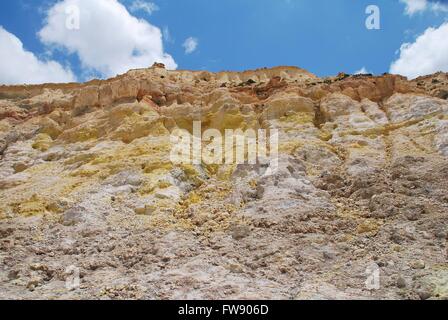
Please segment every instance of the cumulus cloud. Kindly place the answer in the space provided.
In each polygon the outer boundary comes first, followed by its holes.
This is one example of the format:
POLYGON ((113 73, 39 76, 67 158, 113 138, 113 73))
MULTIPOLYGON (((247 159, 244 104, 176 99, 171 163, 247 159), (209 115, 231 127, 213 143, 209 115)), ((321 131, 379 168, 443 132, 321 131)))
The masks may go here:
POLYGON ((401 46, 400 51, 400 57, 391 65, 390 72, 403 75, 411 78, 415 78, 419 76, 433 73, 439 71, 448 71, 448 40, 448 23, 444 23, 439 28, 429 28, 412 43, 406 43, 401 46))
POLYGON ((190 54, 194 52, 197 48, 199 43, 198 39, 193 37, 188 37, 183 44, 184 49, 186 54, 190 54))
POLYGON ((20 39, 0 26, 0 84, 35 84, 49 82, 72 82, 77 80, 69 68, 66 68, 57 62, 50 60, 42 60, 37 57, 31 52, 25 50, 20 39))
POLYGON ((125 7, 116 0, 65 0, 57 3, 48 10, 45 24, 38 34, 41 41, 52 48, 66 50, 70 53, 79 56, 83 69, 97 72, 106 77, 114 76, 135 68, 141 68, 150 66, 155 62, 164 63, 169 70, 177 68, 175 61, 170 55, 164 52, 161 30, 144 20, 140 20, 130 14, 125 7), (79 28, 67 28, 67 22, 73 10, 66 10, 69 8, 78 8, 79 18, 79 28))
POLYGON ((155 3, 141 0, 134 0, 130 6, 130 11, 132 12, 143 11, 150 15, 154 12, 159 10, 159 8, 155 3))
POLYGON ((448 12, 448 1, 446 0, 400 0, 400 2, 405 4, 406 5, 405 12, 407 15, 412 16, 417 13, 426 11, 427 10, 433 10, 431 11, 438 12, 443 11, 448 12))

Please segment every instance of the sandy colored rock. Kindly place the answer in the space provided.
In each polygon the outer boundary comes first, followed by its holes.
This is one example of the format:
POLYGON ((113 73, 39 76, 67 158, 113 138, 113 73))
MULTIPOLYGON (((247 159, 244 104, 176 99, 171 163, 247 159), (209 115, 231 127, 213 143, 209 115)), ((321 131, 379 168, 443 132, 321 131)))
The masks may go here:
POLYGON ((321 79, 298 67, 280 67, 241 72, 169 71, 158 63, 151 68, 134 70, 109 80, 96 80, 83 84, 51 84, 32 86, 0 86, 0 298, 15 299, 392 299, 442 299, 447 297, 447 236, 446 223, 448 208, 448 128, 447 73, 438 73, 410 81, 400 76, 341 75, 321 79), (192 121, 202 121, 202 129, 279 129, 278 171, 269 172, 270 164, 237 165, 173 164, 170 160, 171 144, 170 135, 177 128, 192 133, 192 121), (380 270, 380 288, 373 290, 365 285, 372 267, 380 270), (66 281, 73 271, 80 272, 80 286, 67 288, 66 281))

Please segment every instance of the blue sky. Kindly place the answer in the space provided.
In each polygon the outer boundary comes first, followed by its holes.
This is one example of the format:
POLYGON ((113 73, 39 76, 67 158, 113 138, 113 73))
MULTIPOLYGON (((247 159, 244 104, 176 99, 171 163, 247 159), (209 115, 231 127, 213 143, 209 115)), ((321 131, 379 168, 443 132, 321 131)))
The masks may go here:
MULTIPOLYGON (((444 24, 448 17, 448 1, 408 0, 230 0, 223 1, 211 0, 89 0, 90 4, 98 1, 98 7, 83 8, 83 0, 78 1, 81 8, 80 27, 83 35, 68 32, 59 34, 56 26, 49 21, 53 5, 79 0, 16 0, 0 2, 0 22, 4 35, 0 40, 0 45, 5 57, 0 52, 0 83, 31 82, 45 82, 48 77, 29 74, 29 78, 12 75, 14 63, 5 60, 14 60, 19 71, 27 64, 36 63, 35 73, 60 75, 56 78, 49 77, 48 81, 62 79, 84 81, 94 77, 104 78, 120 72, 128 67, 141 67, 150 66, 156 57, 161 57, 179 69, 219 71, 224 70, 241 70, 282 65, 295 65, 321 76, 333 75, 341 71, 352 73, 360 69, 377 74, 391 71, 391 63, 398 62, 395 69, 408 76, 412 76, 439 70, 448 71, 448 62, 444 57, 427 55, 433 45, 435 51, 446 50, 445 54, 448 58, 448 47, 436 40, 445 34, 444 24), (130 40, 124 35, 117 35, 117 29, 104 26, 115 19, 113 15, 99 16, 104 1, 114 3, 119 2, 129 13, 129 19, 116 21, 116 28, 121 24, 125 25, 132 16, 145 21, 143 25, 136 23, 128 30, 123 27, 134 38, 130 40), (375 4, 380 10, 380 30, 370 30, 366 28, 366 6, 375 4), (15 37, 23 44, 23 50, 34 55, 33 62, 19 59, 21 52, 12 51, 9 41, 15 37), (93 10, 101 22, 82 23, 89 10, 93 10), (129 47, 129 52, 116 53, 116 58, 108 56, 113 52, 111 41, 116 46, 129 47), (147 35, 148 25, 154 34, 144 40, 154 44, 140 44, 141 35, 147 35), (434 64, 419 70, 415 66, 429 60, 434 64), (399 49, 405 42, 412 46, 405 51, 399 49), (190 46, 187 53, 185 43, 188 38, 190 46), (122 60, 123 64, 116 66, 116 60, 122 60), (67 38, 78 37, 72 41, 67 38)), ((117 17, 124 17, 121 10, 117 17)), ((57 13, 53 12, 55 22, 57 13)))

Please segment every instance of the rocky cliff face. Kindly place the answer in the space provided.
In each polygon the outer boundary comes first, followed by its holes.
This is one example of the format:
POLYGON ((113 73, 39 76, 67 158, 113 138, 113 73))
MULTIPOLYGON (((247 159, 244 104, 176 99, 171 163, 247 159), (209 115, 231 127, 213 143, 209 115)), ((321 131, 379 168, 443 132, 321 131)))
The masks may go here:
POLYGON ((82 84, 0 87, 0 298, 124 298, 175 299, 270 298, 295 299, 318 298, 448 298, 447 216, 448 212, 448 75, 440 73, 410 81, 398 76, 344 75, 321 79, 299 68, 283 67, 243 72, 214 72, 166 71, 161 64, 145 70, 134 70, 113 79, 82 84), (176 127, 190 131, 194 120, 201 121, 204 129, 279 129, 279 169, 272 175, 262 175, 256 165, 173 165, 170 160, 170 134, 176 127), (80 271, 80 286, 68 291, 66 280, 74 270, 80 271))

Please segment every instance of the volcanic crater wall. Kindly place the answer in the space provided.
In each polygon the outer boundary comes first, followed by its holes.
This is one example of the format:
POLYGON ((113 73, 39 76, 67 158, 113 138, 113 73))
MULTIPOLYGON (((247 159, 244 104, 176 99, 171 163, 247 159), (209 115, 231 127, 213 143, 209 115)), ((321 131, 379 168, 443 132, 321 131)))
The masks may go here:
POLYGON ((151 68, 132 71, 112 79, 81 84, 54 84, 0 87, 0 298, 182 298, 442 298, 448 296, 447 238, 448 74, 438 73, 411 81, 396 75, 340 75, 322 79, 302 69, 290 67, 219 73, 164 70, 163 65, 157 64, 151 68), (177 128, 191 130, 193 121, 201 121, 203 129, 279 129, 279 169, 273 175, 261 175, 258 165, 174 165, 170 160, 170 133, 177 128), (373 264, 381 269, 381 286, 373 291, 365 286, 365 270, 373 264), (71 291, 65 288, 66 269, 71 266, 78 268, 82 276, 81 286, 71 291))

